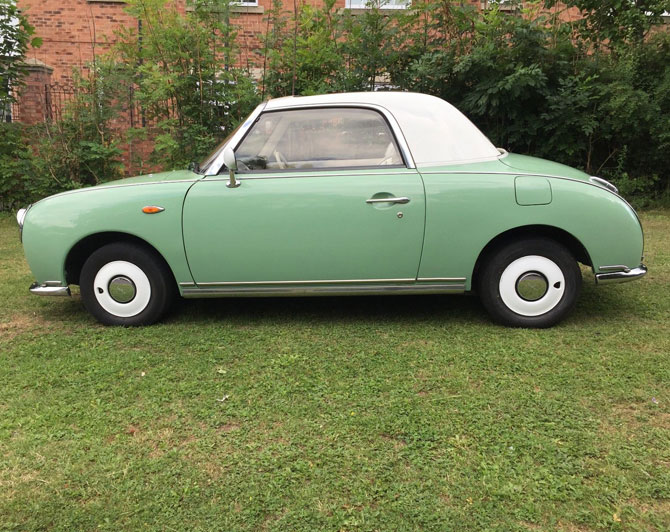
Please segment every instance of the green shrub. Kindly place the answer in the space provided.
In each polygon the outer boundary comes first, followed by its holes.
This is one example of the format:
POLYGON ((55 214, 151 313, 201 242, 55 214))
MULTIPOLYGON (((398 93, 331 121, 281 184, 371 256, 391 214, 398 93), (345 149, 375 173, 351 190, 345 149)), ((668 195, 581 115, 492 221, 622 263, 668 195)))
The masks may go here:
POLYGON ((36 178, 41 190, 44 194, 95 184, 121 177, 123 173, 120 144, 121 132, 113 127, 114 119, 124 110, 117 98, 119 85, 122 81, 114 65, 99 62, 90 66, 88 76, 84 77, 78 72, 73 72, 75 91, 74 96, 65 106, 58 119, 33 126, 36 178))
POLYGON ((28 189, 34 170, 32 153, 28 145, 24 126, 19 124, 5 123, 0 122, 0 210, 12 210, 28 203, 30 198, 30 193, 28 189))
POLYGON ((611 180, 638 205, 670 197, 670 166, 666 163, 670 145, 670 32, 649 33, 670 0, 631 2, 614 11, 598 1, 576 0, 568 3, 584 9, 587 18, 571 25, 541 8, 556 2, 525 2, 523 16, 505 14, 495 6, 481 13, 476 7, 447 0, 414 0, 407 10, 381 10, 375 6, 360 15, 336 9, 334 0, 326 0, 320 8, 300 3, 296 14, 285 11, 280 0, 267 12, 261 51, 263 76, 259 88, 238 65, 235 20, 228 0, 192 0, 194 11, 181 13, 168 0, 128 0, 128 11, 143 21, 141 33, 133 28, 123 29, 110 55, 94 64, 89 77, 77 79, 77 94, 60 120, 39 126, 30 134, 36 158, 19 139, 24 133, 14 128, 2 138, 0 173, 1 208, 9 208, 28 197, 99 182, 122 176, 121 145, 130 139, 145 138, 155 141, 152 162, 167 167, 183 167, 204 155, 251 111, 261 97, 389 88, 429 93, 446 99, 470 117, 495 144, 509 150, 553 159, 611 180), (131 105, 140 105, 147 126, 124 132, 116 128, 114 119, 131 105))
POLYGON ((192 161, 200 160, 258 104, 259 98, 254 84, 246 71, 234 67, 236 50, 236 31, 230 20, 230 0, 201 0, 191 2, 194 11, 182 13, 169 0, 127 0, 128 12, 143 21, 141 33, 132 28, 125 28, 118 32, 119 41, 109 56, 123 76, 125 87, 133 86, 135 101, 143 110, 147 123, 148 137, 156 140, 153 161, 167 168, 185 167, 192 161))

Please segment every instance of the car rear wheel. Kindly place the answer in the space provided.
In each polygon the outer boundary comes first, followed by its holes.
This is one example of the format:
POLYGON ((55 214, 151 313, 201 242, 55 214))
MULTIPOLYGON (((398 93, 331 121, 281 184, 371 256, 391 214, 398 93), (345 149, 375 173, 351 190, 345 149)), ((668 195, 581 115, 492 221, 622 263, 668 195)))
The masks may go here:
POLYGON ((566 317, 576 304, 581 287, 581 274, 577 262, 568 250, 560 244, 548 239, 530 239, 509 244, 501 248, 489 256, 479 278, 479 293, 483 304, 493 319, 499 323, 510 326, 532 328, 544 328, 552 326, 566 317))
POLYGON ((129 326, 149 325, 159 320, 169 308, 174 297, 175 288, 171 273, 161 257, 149 249, 133 243, 115 243, 104 246, 92 253, 83 266, 80 279, 80 288, 82 301, 87 310, 103 324, 129 326))

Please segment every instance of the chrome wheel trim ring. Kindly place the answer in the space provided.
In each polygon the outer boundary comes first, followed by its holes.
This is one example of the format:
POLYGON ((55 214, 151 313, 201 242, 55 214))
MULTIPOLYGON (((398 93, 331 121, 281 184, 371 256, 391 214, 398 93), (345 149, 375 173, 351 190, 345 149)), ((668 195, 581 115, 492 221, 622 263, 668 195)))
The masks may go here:
POLYGON ((551 260, 543 256, 529 255, 515 260, 506 267, 501 276, 499 283, 499 291, 501 299, 507 308, 519 315, 530 317, 543 315, 556 307, 563 298, 565 291, 565 278, 559 266, 551 260), (527 300, 518 293, 518 283, 532 274, 538 274, 546 279, 547 289, 544 295, 535 300, 527 300))
POLYGON ((516 283, 516 290, 518 295, 523 299, 527 301, 536 301, 542 298, 546 293, 549 287, 547 279, 540 272, 528 272, 519 277, 516 283))
POLYGON ((103 309, 114 316, 126 318, 138 315, 147 307, 151 298, 151 286, 148 278, 144 272, 136 265, 126 261, 114 261, 104 265, 97 273, 94 280, 93 289, 97 301, 103 309), (110 293, 110 286, 112 282, 123 277, 135 286, 135 296, 127 302, 117 301, 110 293))
POLYGON ((110 296, 119 303, 126 304, 131 302, 135 297, 137 293, 136 287, 132 280, 124 276, 117 276, 111 280, 108 286, 108 291, 110 296))

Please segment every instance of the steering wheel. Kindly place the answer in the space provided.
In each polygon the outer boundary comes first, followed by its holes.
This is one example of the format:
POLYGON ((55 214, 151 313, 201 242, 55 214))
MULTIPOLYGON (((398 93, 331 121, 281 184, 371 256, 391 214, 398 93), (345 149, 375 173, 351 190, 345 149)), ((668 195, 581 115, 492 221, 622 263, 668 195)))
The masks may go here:
POLYGON ((277 150, 274 150, 273 154, 276 162, 279 168, 281 169, 285 169, 288 167, 288 163, 284 155, 277 150))

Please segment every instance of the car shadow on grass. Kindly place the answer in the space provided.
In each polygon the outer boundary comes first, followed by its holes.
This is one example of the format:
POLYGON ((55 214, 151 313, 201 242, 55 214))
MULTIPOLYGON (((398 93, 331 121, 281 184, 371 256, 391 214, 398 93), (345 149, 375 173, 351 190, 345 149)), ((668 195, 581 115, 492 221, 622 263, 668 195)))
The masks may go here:
MULTIPOLYGON (((217 321, 225 321, 240 324, 259 324, 296 322, 329 323, 427 323, 456 325, 492 323, 476 294, 457 295, 375 296, 242 298, 198 299, 179 299, 164 321, 167 324, 193 324, 217 321)), ((582 293, 574 311, 564 323, 594 323, 625 318, 634 313, 640 317, 653 312, 648 300, 633 284, 604 287, 596 287, 591 278, 585 276, 582 293)), ((37 306, 35 314, 52 325, 84 325, 96 323, 84 308, 75 289, 73 298, 65 300, 44 300, 37 306)))
POLYGON ((248 323, 305 321, 314 323, 331 322, 412 322, 423 323, 436 321, 445 322, 485 322, 488 318, 477 297, 465 296, 424 295, 418 296, 317 297, 239 298, 184 300, 178 309, 172 314, 171 321, 178 322, 184 321, 195 322, 205 319, 233 321, 237 323, 248 323))
MULTIPOLYGON (((169 321, 176 323, 183 322, 194 323, 199 321, 218 320, 232 321, 238 324, 301 321, 316 323, 330 322, 335 323, 366 322, 458 324, 493 324, 477 296, 467 295, 378 296, 354 297, 251 298, 184 300, 170 316, 169 321)), ((606 319, 618 320, 640 309, 644 300, 634 292, 623 295, 621 287, 602 287, 586 286, 573 312, 564 323, 596 323, 606 319)))

